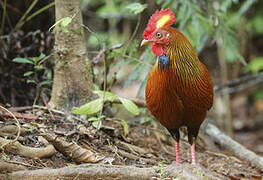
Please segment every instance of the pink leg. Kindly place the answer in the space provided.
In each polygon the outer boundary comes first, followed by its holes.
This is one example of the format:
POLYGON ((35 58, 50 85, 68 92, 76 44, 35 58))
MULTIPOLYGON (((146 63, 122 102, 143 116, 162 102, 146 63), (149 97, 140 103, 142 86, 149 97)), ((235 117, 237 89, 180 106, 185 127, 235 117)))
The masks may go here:
POLYGON ((193 144, 191 146, 191 152, 192 164, 195 165, 196 165, 196 161, 195 148, 195 142, 193 142, 193 144))
POLYGON ((175 145, 176 159, 176 164, 180 164, 181 162, 180 161, 179 148, 179 141, 178 143, 175 139, 175 145))

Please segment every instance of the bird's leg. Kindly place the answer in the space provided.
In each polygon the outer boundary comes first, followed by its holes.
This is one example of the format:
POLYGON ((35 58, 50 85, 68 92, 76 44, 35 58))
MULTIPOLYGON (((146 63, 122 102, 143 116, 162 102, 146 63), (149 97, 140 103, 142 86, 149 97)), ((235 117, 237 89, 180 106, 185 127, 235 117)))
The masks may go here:
POLYGON ((193 161, 191 161, 193 165, 196 165, 196 160, 195 147, 195 142, 193 142, 190 148, 191 150, 191 160, 193 161))
POLYGON ((180 136, 179 129, 168 129, 168 130, 174 139, 175 146, 176 160, 176 164, 180 164, 180 155, 179 144, 180 136))
POLYGON ((188 142, 190 143, 191 147, 190 146, 191 156, 191 161, 193 165, 196 165, 197 164, 196 160, 195 145, 195 141, 198 134, 199 128, 200 127, 188 127, 188 142))
POLYGON ((180 164, 181 163, 180 160, 179 145, 179 141, 175 140, 174 143, 175 141, 175 145, 176 159, 176 164, 180 164))

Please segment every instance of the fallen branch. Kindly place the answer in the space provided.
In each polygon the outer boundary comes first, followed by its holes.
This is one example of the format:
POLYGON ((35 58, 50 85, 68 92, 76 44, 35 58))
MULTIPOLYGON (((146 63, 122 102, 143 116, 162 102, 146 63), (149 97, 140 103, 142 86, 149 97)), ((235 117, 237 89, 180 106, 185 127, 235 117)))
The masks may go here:
POLYGON ((229 179, 213 172, 211 172, 200 166, 195 166, 187 164, 183 165, 172 165, 165 167, 161 166, 157 166, 146 168, 142 168, 131 166, 106 165, 102 164, 83 164, 85 165, 71 166, 58 169, 42 169, 30 171, 22 171, 14 172, 9 174, 8 178, 13 180, 24 179, 36 179, 41 180, 47 179, 51 180, 60 179, 79 179, 92 180, 97 179, 110 180, 114 179, 115 180, 135 180, 139 179, 141 180, 166 179, 170 179, 174 178, 178 179, 197 180, 205 179, 218 180, 229 179))
POLYGON ((204 129, 206 134, 215 142, 227 149, 233 152, 236 156, 240 158, 248 161, 252 164, 262 169, 263 169, 263 158, 255 153, 247 149, 243 146, 226 135, 222 132, 215 126, 212 124, 208 123, 206 127, 204 129))

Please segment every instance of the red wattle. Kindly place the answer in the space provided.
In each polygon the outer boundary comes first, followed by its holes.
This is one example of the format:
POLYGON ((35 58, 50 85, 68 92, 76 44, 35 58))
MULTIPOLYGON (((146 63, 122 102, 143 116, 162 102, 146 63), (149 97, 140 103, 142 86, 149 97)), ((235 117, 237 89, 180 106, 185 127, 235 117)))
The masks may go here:
POLYGON ((152 43, 152 49, 153 53, 157 56, 160 56, 164 54, 164 50, 162 45, 154 43, 152 43))

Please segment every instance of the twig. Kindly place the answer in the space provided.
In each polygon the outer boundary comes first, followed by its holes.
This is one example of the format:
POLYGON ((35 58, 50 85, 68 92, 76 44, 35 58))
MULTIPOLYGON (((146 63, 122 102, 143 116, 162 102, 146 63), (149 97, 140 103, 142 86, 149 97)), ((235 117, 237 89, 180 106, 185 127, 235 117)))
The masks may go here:
POLYGON ((55 118, 49 107, 49 106, 45 99, 43 95, 43 92, 41 92, 41 96, 42 100, 44 103, 50 115, 52 120, 55 120, 55 118))
POLYGON ((257 74, 251 74, 244 76, 243 76, 239 78, 228 81, 228 82, 217 85, 214 86, 214 91, 219 94, 224 93, 224 88, 229 87, 229 93, 232 93, 246 89, 256 85, 262 82, 263 82, 263 72, 261 72, 257 74), (242 83, 247 83, 247 85, 242 85, 242 83))
MULTIPOLYGON (((263 82, 263 75, 258 77, 254 80, 250 81, 246 84, 242 84, 238 86, 234 87, 228 89, 229 93, 228 91, 229 94, 236 93, 236 92, 244 90, 252 87, 257 85, 258 84, 263 82)), ((222 93, 224 92, 223 90, 222 93)))
POLYGON ((9 111, 13 112, 17 112, 29 110, 32 110, 33 107, 31 106, 26 106, 22 107, 12 107, 8 109, 9 111))
POLYGON ((99 60, 101 56, 107 52, 111 52, 116 49, 119 49, 124 46, 123 45, 122 43, 119 44, 113 45, 111 48, 107 49, 103 48, 98 52, 97 56, 95 56, 92 60, 93 63, 98 63, 99 60))
POLYGON ((31 4, 29 8, 28 8, 24 14, 20 19, 13 30, 12 31, 12 32, 16 30, 17 30, 23 26, 24 22, 23 21, 25 18, 30 12, 34 7, 38 1, 39 0, 34 0, 31 4))
POLYGON ((1 2, 3 9, 2 19, 1 22, 0 34, 1 36, 3 32, 4 33, 5 20, 6 16, 6 3, 7 5, 6 1, 8 0, 4 0, 3 5, 1 2))
POLYGON ((6 111, 10 114, 12 115, 12 116, 16 121, 16 125, 18 128, 17 132, 17 136, 12 141, 8 141, 8 142, 3 144, 0 148, 3 150, 5 146, 9 145, 10 144, 15 143, 18 139, 20 135, 21 131, 21 127, 19 122, 17 118, 16 118, 14 114, 7 109, 2 106, 0 106, 0 108, 1 108, 6 111))
MULTIPOLYGON (((65 112, 50 108, 49 109, 49 110, 55 113, 66 116, 67 114, 65 112)), ((48 108, 44 106, 34 105, 33 108, 43 109, 44 110, 48 110, 48 108)), ((81 119, 75 116, 72 116, 72 118, 83 123, 87 122, 85 121, 84 121, 81 119)))
POLYGON ((40 14, 44 11, 55 5, 55 2, 52 2, 42 8, 38 10, 26 18, 24 22, 22 23, 24 23, 30 20, 36 16, 40 14))
POLYGON ((123 55, 125 55, 128 48, 131 42, 134 38, 138 30, 139 26, 141 22, 141 14, 139 14, 136 26, 134 31, 131 37, 128 41, 123 52, 123 55))
MULTIPOLYGON (((134 98, 129 98, 130 100, 134 102, 137 106, 142 107, 146 107, 146 105, 145 101, 140 99, 134 98)), ((121 104, 121 101, 120 100, 116 98, 113 102, 111 101, 107 101, 110 102, 117 104, 121 104)))

